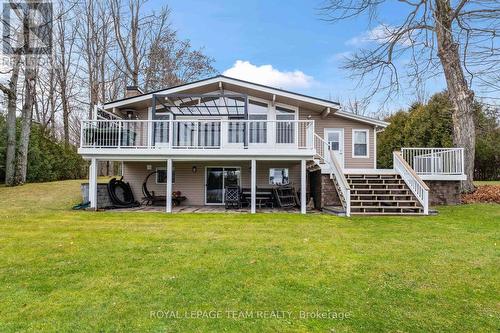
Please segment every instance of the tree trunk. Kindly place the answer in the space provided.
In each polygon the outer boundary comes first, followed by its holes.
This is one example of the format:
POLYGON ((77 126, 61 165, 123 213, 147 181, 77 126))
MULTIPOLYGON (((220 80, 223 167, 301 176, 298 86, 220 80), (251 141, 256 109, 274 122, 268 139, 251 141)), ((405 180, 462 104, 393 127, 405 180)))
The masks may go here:
POLYGON ((22 119, 20 139, 19 149, 17 154, 16 171, 14 185, 20 185, 26 182, 28 155, 28 151, 30 138, 34 98, 36 77, 34 68, 35 64, 33 62, 37 60, 32 58, 32 59, 26 61, 25 78, 25 98, 22 110, 22 119))
POLYGON ((69 102, 66 93, 66 84, 65 80, 61 80, 60 82, 61 94, 61 100, 63 112, 63 126, 64 142, 66 146, 67 147, 68 147, 70 142, 69 123, 70 111, 69 106, 69 102))
POLYGON ((14 185, 15 169, 16 145, 16 118, 17 96, 17 88, 20 66, 20 56, 16 55, 13 60, 14 60, 11 78, 9 84, 9 92, 6 97, 7 97, 7 146, 5 172, 5 184, 9 186, 14 185))
POLYGON ((464 148, 464 171, 467 176, 467 180, 461 183, 463 192, 472 192, 475 188, 473 182, 475 150, 475 141, 474 108, 473 109, 474 96, 473 91, 469 89, 462 69, 459 52, 459 45, 454 40, 452 33, 452 22, 453 14, 449 0, 436 0, 436 8, 435 12, 438 53, 443 69, 445 76, 449 95, 452 103, 453 135, 454 145, 464 148))

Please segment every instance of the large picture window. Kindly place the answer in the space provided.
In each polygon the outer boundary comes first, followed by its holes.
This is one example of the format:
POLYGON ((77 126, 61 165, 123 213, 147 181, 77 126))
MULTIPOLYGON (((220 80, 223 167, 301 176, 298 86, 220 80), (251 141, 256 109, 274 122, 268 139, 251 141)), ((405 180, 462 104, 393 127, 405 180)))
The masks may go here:
POLYGON ((368 138, 369 130, 355 130, 357 129, 353 130, 353 157, 369 157, 368 150, 368 138))
POLYGON ((270 168, 269 171, 269 184, 274 185, 282 185, 289 184, 289 172, 288 168, 270 168))
POLYGON ((276 128, 276 143, 283 143, 290 144, 294 143, 295 131, 294 124, 293 120, 295 120, 295 111, 285 108, 276 106, 276 121, 277 119, 276 128))
POLYGON ((252 100, 249 100, 248 107, 249 116, 249 120, 255 120, 255 122, 250 121, 249 130, 249 143, 267 143, 267 124, 266 122, 268 114, 268 104, 252 100))
MULTIPOLYGON (((167 182, 167 177, 166 168, 164 167, 160 167, 156 168, 156 184, 166 184, 167 182)), ((172 170, 172 183, 175 183, 175 167, 173 167, 172 170)))

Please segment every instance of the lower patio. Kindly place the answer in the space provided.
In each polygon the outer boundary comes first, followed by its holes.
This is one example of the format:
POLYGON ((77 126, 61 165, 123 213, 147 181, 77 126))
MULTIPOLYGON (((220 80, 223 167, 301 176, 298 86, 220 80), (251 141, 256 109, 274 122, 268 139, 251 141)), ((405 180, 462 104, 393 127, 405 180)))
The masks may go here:
MULTIPOLYGON (((223 206, 204 206, 184 205, 172 207, 172 212, 175 213, 236 213, 234 214, 243 213, 249 213, 249 208, 245 207, 246 208, 227 209, 223 206)), ((142 206, 130 208, 124 208, 109 210, 107 211, 120 212, 165 212, 165 207, 159 206, 146 206, 142 205, 142 206)), ((261 208, 257 208, 256 211, 258 213, 295 213, 300 214, 300 208, 295 207, 293 208, 282 208, 278 207, 274 208, 265 207, 261 208)), ((319 212, 318 210, 308 209, 307 211, 308 213, 319 212)))

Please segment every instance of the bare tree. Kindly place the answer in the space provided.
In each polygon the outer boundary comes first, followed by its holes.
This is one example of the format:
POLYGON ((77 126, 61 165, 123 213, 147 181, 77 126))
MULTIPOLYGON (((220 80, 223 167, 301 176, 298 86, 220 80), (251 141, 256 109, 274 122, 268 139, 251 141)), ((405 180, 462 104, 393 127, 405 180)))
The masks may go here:
MULTIPOLYGON (((383 91, 388 98, 400 92, 403 77, 409 79, 410 84, 417 85, 431 77, 444 74, 453 109, 454 143, 465 149, 465 172, 468 178, 462 185, 465 192, 474 191, 473 178, 475 146, 474 111, 474 95, 473 86, 486 86, 492 91, 498 92, 500 88, 497 82, 500 65, 500 55, 497 38, 500 34, 500 9, 499 2, 495 0, 482 1, 464 0, 453 1, 449 0, 422 0, 408 1, 399 1, 409 9, 397 25, 391 25, 380 22, 371 32, 369 36, 371 47, 361 49, 346 61, 344 68, 351 71, 362 83, 368 83, 369 90, 366 94, 370 97, 383 91), (401 61, 409 59, 409 66, 403 66, 401 61)), ((323 9, 329 21, 334 22, 364 15, 370 16, 370 24, 378 20, 379 9, 389 2, 384 0, 329 0, 323 9)))
POLYGON ((157 37, 150 46, 144 68, 144 87, 146 91, 153 90, 184 83, 215 73, 215 69, 212 65, 214 59, 207 56, 200 50, 192 50, 191 45, 189 40, 179 40, 175 31, 169 30, 168 32, 157 37))
POLYGON ((148 15, 144 15, 143 8, 146 1, 142 0, 128 0, 126 7, 121 0, 110 0, 110 5, 116 41, 123 65, 120 67, 129 82, 135 86, 139 86, 141 70, 145 58, 152 41, 156 40, 162 35, 166 33, 169 10, 167 7, 161 9, 158 14, 153 12, 148 15), (127 10, 124 10, 125 6, 127 10))
POLYGON ((33 113, 33 107, 35 99, 35 91, 36 77, 38 62, 38 57, 31 55, 25 55, 24 86, 24 99, 21 114, 21 130, 19 142, 19 148, 17 153, 15 174, 14 181, 14 185, 20 185, 26 183, 28 156, 28 152, 31 132, 31 128, 33 113))
POLYGON ((73 18, 74 12, 68 11, 64 1, 59 1, 58 6, 59 12, 57 20, 55 22, 55 31, 54 35, 55 45, 54 59, 53 63, 55 78, 57 84, 58 92, 61 101, 63 124, 63 137, 66 145, 70 145, 70 116, 72 109, 71 102, 74 95, 73 90, 76 77, 76 67, 74 63, 78 55, 74 52, 76 40, 76 33, 79 28, 78 23, 73 18))
POLYGON ((3 92, 7 102, 7 119, 6 123, 7 127, 7 145, 5 170, 5 184, 10 186, 14 185, 15 167, 16 145, 16 118, 18 90, 18 84, 21 62, 21 58, 20 54, 16 54, 11 57, 12 67, 9 71, 11 75, 7 85, 0 84, 0 90, 3 92))
POLYGON ((367 99, 349 98, 348 100, 342 103, 342 108, 351 113, 358 115, 365 115, 367 111, 369 104, 369 100, 367 99))
POLYGON ((77 19, 75 23, 79 28, 74 28, 77 34, 77 43, 75 51, 77 51, 81 54, 83 61, 79 66, 77 71, 79 80, 87 95, 82 102, 87 104, 89 117, 95 105, 104 102, 103 95, 105 95, 107 82, 102 73, 105 72, 107 67, 112 66, 109 55, 111 46, 109 37, 112 32, 113 27, 109 11, 108 1, 88 0, 79 1, 79 5, 75 8, 77 19))

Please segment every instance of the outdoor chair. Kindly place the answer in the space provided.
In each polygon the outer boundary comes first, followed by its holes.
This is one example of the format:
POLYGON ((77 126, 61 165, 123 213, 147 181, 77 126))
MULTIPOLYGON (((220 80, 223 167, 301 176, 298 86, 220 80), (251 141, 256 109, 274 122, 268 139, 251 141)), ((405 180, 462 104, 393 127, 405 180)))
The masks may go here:
POLYGON ((241 191, 239 186, 227 186, 225 189, 225 207, 226 209, 231 208, 235 208, 239 209, 242 207, 241 196, 241 191))

